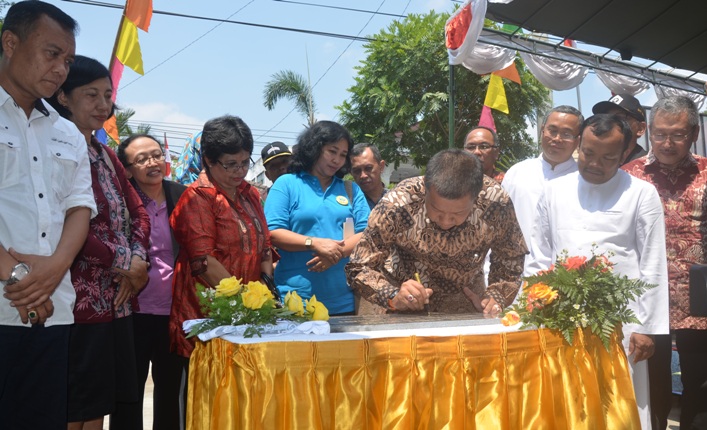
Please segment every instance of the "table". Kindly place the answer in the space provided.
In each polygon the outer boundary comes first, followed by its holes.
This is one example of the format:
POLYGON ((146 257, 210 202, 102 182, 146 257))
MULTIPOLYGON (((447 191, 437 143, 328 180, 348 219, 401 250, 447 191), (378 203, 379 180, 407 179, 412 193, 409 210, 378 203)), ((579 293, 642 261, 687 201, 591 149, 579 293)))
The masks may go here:
MULTIPOLYGON (((588 333, 578 332, 574 346, 568 345, 561 337, 546 330, 538 330, 477 334, 489 331, 490 327, 458 327, 452 328, 350 333, 338 333, 297 341, 263 341, 250 339, 239 344, 220 339, 198 343, 191 357, 187 411, 187 429, 429 429, 634 429, 640 427, 626 356, 618 339, 606 350, 599 339, 588 333)), ((490 328, 499 331, 505 329, 499 324, 490 328)))

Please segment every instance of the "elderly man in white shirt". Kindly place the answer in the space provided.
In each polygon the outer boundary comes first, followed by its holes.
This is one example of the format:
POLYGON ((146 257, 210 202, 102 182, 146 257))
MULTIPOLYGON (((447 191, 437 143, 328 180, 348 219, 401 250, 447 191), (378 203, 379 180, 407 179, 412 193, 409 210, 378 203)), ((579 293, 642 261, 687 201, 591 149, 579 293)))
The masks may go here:
POLYGON ((630 125, 618 116, 601 114, 590 117, 584 124, 578 162, 578 171, 547 183, 539 202, 531 240, 532 246, 528 266, 531 271, 547 269, 562 250, 568 250, 569 254, 591 256, 592 245, 597 244, 599 252, 613 251, 616 272, 658 286, 645 292, 630 306, 642 324, 629 324, 623 327, 625 348, 629 359, 642 429, 651 429, 647 361, 654 351, 653 335, 669 333, 668 302, 668 287, 664 216, 661 200, 654 186, 619 169, 621 162, 629 152, 628 145, 631 138, 630 125))
MULTIPOLYGON (((577 171, 577 164, 572 155, 579 143, 580 131, 584 119, 580 111, 570 106, 562 105, 552 109, 545 118, 542 125, 541 153, 538 157, 522 161, 511 167, 506 173, 501 185, 510 196, 513 203, 517 218, 527 244, 530 249, 532 228, 538 202, 546 182, 573 172, 577 171)), ((529 276, 533 274, 528 268, 527 257, 523 276, 529 276)))

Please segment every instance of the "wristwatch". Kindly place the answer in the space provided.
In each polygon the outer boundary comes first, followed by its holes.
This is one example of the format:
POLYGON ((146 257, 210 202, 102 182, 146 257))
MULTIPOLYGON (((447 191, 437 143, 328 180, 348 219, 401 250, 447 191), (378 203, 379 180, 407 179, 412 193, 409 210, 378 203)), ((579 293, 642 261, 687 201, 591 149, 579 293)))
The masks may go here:
POLYGON ((305 240, 305 246, 309 249, 311 249, 312 245, 312 239, 311 237, 307 237, 305 240))
POLYGON ((20 262, 13 267, 10 275, 9 279, 2 281, 7 285, 12 285, 20 281, 26 277, 30 273, 30 269, 28 265, 24 263, 20 262))

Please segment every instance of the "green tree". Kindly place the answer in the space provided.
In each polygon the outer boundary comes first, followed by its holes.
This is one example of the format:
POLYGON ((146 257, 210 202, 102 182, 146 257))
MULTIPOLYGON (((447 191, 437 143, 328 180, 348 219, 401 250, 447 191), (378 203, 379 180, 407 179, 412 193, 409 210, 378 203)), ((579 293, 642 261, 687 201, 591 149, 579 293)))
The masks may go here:
MULTIPOLYGON (((115 113, 119 136, 121 140, 126 138, 133 134, 149 134, 151 127, 149 124, 139 124, 136 130, 133 130, 129 123, 130 119, 135 115, 135 110, 130 108, 126 108, 124 109, 116 110, 115 113)), ((108 144, 111 148, 116 149, 118 144, 110 137, 108 137, 108 144)))
POLYGON ((311 86, 308 81, 302 76, 290 70, 286 70, 278 72, 271 76, 271 80, 267 82, 263 92, 264 100, 264 106, 269 110, 273 110, 277 102, 283 98, 291 100, 295 103, 296 110, 306 118, 310 126, 316 122, 315 115, 315 108, 311 86))
MULTIPOLYGON (((401 21, 396 21, 376 35, 373 41, 364 45, 368 57, 357 68, 356 84, 349 89, 351 98, 338 107, 341 121, 358 141, 364 140, 377 145, 388 162, 397 164, 407 160, 418 166, 424 166, 432 155, 449 146, 448 107, 449 64, 444 39, 444 25, 450 15, 431 12, 424 15, 410 15, 401 21)), ((549 103, 549 92, 527 70, 521 60, 517 58, 516 65, 523 81, 523 86, 504 80, 510 115, 494 111, 494 117, 502 147, 502 155, 511 160, 526 158, 536 152, 537 145, 526 129, 528 123, 536 124, 536 111, 549 103)), ((455 67, 455 146, 461 148, 467 131, 478 123, 488 85, 489 76, 480 76, 462 67, 455 67)))

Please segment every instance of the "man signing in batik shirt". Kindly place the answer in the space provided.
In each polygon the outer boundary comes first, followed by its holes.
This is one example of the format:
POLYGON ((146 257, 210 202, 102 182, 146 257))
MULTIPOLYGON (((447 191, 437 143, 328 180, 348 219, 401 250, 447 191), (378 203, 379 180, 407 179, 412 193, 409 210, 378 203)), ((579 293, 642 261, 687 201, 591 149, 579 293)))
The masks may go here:
POLYGON ((527 249, 509 197, 497 182, 483 175, 482 166, 478 158, 460 149, 449 149, 436 154, 429 162, 425 176, 407 179, 386 194, 371 213, 367 227, 346 268, 348 282, 355 293, 364 299, 390 311, 421 311, 427 304, 429 311, 449 313, 482 313, 494 316, 514 300, 520 285, 520 278, 527 249), (492 252, 488 289, 484 287, 483 262, 490 248, 492 252))

